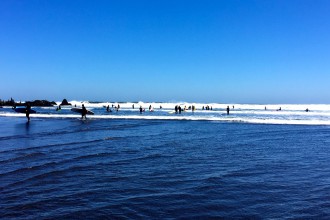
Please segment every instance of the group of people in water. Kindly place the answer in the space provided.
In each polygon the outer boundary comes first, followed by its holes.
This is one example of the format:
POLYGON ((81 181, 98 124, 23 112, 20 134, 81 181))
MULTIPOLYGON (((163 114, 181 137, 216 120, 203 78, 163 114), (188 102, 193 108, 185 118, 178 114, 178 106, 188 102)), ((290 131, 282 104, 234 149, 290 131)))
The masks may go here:
MULTIPOLYGON (((186 106, 182 107, 180 106, 182 105, 176 105, 174 108, 174 112, 179 114, 183 111, 191 110, 192 112, 196 110, 196 108, 194 105, 187 107, 186 106)), ((27 103, 26 105, 25 112, 28 122, 30 121, 30 117, 31 107, 30 103, 27 103)), ((85 119, 88 112, 83 103, 82 105, 81 114, 82 117, 80 118, 85 119)), ((213 110, 212 106, 207 105, 206 107, 202 106, 202 110, 213 110)), ((112 104, 112 108, 116 110, 118 112, 120 108, 120 104, 116 105, 112 104)), ((141 115, 145 110, 140 104, 139 111, 141 115)), ((106 111, 108 112, 112 112, 112 111, 109 104, 107 107, 106 105, 106 111)), ((153 113, 154 109, 152 105, 149 105, 149 111, 153 113)), ((230 113, 230 108, 228 105, 226 109, 227 115, 231 114, 230 113)), ((56 111, 62 110, 60 105, 56 108, 56 111)), ((280 107, 275 111, 280 111, 283 109, 280 107)), ((307 107, 305 111, 308 112, 310 111, 307 107)), ((134 103, 132 106, 133 110, 135 108, 134 103)), ((13 106, 13 109, 17 108, 15 107, 17 106, 13 106)), ((161 104, 159 108, 162 109, 162 108, 161 104)), ((236 107, 232 106, 232 110, 233 109, 236 107)), ((267 109, 266 105, 264 109, 267 110, 267 109)))

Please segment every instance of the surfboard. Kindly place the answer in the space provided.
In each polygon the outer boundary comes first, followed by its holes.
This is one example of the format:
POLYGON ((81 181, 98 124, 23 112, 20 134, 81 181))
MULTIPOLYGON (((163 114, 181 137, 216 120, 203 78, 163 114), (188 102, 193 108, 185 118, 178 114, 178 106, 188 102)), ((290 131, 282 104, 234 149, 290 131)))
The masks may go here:
MULTIPOLYGON (((81 115, 82 111, 82 108, 72 108, 71 111, 78 113, 80 113, 81 115)), ((91 115, 95 115, 93 114, 95 113, 89 110, 87 110, 87 114, 91 115)))
MULTIPOLYGON (((15 112, 22 113, 26 113, 26 108, 17 108, 13 109, 15 112)), ((29 113, 31 114, 36 113, 36 111, 32 109, 30 109, 29 113)))

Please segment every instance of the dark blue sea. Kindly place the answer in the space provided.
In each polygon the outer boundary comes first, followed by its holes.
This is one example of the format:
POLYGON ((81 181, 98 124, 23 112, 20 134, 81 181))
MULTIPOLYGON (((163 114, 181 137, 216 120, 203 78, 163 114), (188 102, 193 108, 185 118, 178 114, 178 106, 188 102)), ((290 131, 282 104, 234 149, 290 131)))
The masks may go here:
POLYGON ((75 118, 33 118, 29 124, 24 117, 0 117, 0 219, 208 219, 212 218, 277 219, 330 219, 330 125, 280 125, 196 120, 160 120, 104 119, 90 118, 86 120, 75 118))

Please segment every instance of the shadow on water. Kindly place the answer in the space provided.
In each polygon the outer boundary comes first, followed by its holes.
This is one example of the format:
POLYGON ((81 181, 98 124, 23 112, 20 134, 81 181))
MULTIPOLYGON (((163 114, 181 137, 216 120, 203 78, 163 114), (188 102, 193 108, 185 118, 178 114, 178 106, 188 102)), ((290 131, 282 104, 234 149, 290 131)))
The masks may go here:
POLYGON ((28 120, 25 124, 25 128, 26 134, 29 134, 30 127, 30 123, 28 120))

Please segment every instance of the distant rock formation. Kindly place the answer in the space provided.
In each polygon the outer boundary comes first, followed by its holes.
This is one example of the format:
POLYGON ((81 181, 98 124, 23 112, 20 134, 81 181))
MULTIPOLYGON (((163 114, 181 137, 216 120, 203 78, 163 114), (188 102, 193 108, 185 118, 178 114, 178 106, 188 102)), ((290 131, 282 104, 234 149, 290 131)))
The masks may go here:
POLYGON ((71 105, 71 103, 67 103, 69 102, 65 99, 63 99, 62 103, 59 105, 71 105))
POLYGON ((6 101, 4 101, 0 100, 0 106, 26 106, 27 102, 28 103, 32 106, 39 106, 41 107, 46 106, 50 107, 54 105, 56 105, 56 104, 53 100, 52 102, 45 100, 26 101, 25 103, 19 102, 15 102, 14 99, 11 98, 10 100, 6 101))
POLYGON ((32 106, 52 106, 57 104, 53 101, 52 102, 45 100, 36 100, 34 101, 27 101, 26 104, 28 103, 32 106))
POLYGON ((1 100, 0 98, 0 106, 11 106, 15 105, 15 102, 13 98, 10 98, 12 99, 5 101, 6 100, 1 100))

